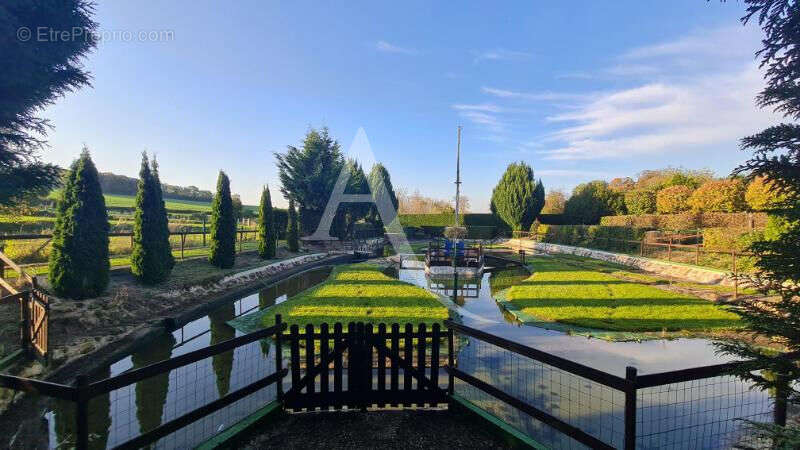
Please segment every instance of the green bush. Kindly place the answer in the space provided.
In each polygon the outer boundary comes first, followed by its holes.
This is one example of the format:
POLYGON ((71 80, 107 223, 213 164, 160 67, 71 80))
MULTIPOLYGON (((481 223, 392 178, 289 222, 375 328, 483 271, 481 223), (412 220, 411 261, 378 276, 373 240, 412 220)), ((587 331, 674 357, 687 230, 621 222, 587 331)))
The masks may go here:
POLYGON ((298 219, 293 200, 290 198, 287 216, 287 227, 286 236, 288 249, 292 252, 297 252, 299 249, 299 240, 298 219))
POLYGON ((91 159, 88 151, 85 147, 80 157, 73 163, 67 175, 58 205, 49 264, 50 283, 54 291, 59 295, 77 299, 97 296, 103 293, 108 285, 110 265, 109 258, 109 226, 105 202, 100 186, 98 172, 91 159))
POLYGON ((709 181, 699 187, 692 195, 689 200, 689 204, 692 210, 696 211, 711 212, 736 212, 746 210, 746 204, 744 198, 744 185, 741 180, 735 179, 726 179, 709 181))
POLYGON ((259 208, 258 225, 258 235, 259 245, 258 250, 259 256, 263 259, 270 259, 275 257, 276 253, 277 234, 275 224, 270 192, 268 186, 265 186, 262 192, 259 208))
POLYGON ((690 210, 689 199, 694 191, 691 187, 683 185, 674 185, 660 190, 657 194, 656 199, 656 209, 659 214, 672 214, 690 210))
POLYGON ((648 229, 641 228, 621 227, 611 227, 595 225, 540 225, 538 230, 543 236, 543 242, 586 247, 594 247, 608 245, 606 239, 629 240, 641 240, 648 229))
POLYGON ((135 215, 133 233, 133 247, 131 255, 131 271, 138 280, 146 284, 153 284, 161 282, 168 278, 174 266, 174 261, 169 240, 169 233, 168 220, 159 179, 157 162, 153 160, 151 169, 147 155, 143 154, 135 202, 135 215))
POLYGON ((656 193, 651 190, 633 190, 625 193, 624 196, 625 205, 628 213, 634 215, 638 215, 651 214, 656 212, 656 193))
POLYGON ((236 223, 230 189, 229 177, 221 170, 218 177, 216 194, 212 203, 212 210, 210 232, 210 252, 209 261, 214 265, 221 268, 232 268, 235 262, 235 253, 236 223))
POLYGON ((572 195, 566 202, 564 215, 570 217, 574 218, 577 222, 585 224, 597 224, 603 216, 623 214, 626 212, 623 194, 610 190, 607 183, 603 181, 596 180, 588 183, 579 184, 573 191, 572 195))
POLYGON ((541 182, 535 180, 533 170, 529 165, 523 162, 509 164, 509 165, 493 191, 491 200, 492 212, 496 213, 512 230, 528 230, 535 219, 541 211, 544 205, 544 188, 541 182))
POLYGON ((776 191, 773 183, 767 180, 763 177, 758 177, 750 182, 745 193, 745 201, 750 208, 755 211, 766 211, 774 208, 786 201, 787 196, 776 191))
POLYGON ((764 235, 764 231, 757 230, 755 231, 745 228, 708 228, 703 230, 703 247, 708 250, 725 251, 730 251, 734 250, 740 252, 746 251, 749 247, 751 243, 763 239, 764 235))

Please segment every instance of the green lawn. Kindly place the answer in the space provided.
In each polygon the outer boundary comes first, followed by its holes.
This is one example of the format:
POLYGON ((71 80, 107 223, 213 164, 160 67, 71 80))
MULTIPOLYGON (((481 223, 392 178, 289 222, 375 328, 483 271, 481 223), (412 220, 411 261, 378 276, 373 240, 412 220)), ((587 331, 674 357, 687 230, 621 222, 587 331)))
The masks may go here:
POLYGON ((340 322, 345 325, 350 322, 415 324, 440 322, 448 318, 448 309, 437 300, 435 295, 421 288, 385 275, 379 266, 365 264, 355 264, 335 267, 327 281, 296 296, 277 306, 264 317, 265 325, 272 326, 275 314, 281 314, 285 322, 302 326, 310 323, 316 326, 324 322, 331 324, 340 322))
POLYGON ((618 331, 678 331, 682 330, 693 331, 731 329, 741 326, 737 315, 706 300, 616 278, 608 274, 566 263, 555 258, 532 258, 531 263, 534 270, 533 275, 507 291, 506 299, 523 312, 543 320, 591 328, 618 331))

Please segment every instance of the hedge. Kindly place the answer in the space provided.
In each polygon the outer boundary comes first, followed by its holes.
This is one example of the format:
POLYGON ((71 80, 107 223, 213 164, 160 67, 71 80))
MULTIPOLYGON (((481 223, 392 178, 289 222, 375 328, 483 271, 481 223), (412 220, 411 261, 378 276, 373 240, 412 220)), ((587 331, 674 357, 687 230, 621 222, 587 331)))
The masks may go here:
POLYGON ((767 213, 723 213, 707 212, 699 213, 687 212, 676 214, 652 215, 631 216, 633 215, 605 216, 601 218, 600 224, 604 226, 613 226, 656 229, 663 230, 684 230, 719 227, 728 228, 753 228, 763 228, 767 222, 767 213))
POLYGON ((728 251, 732 250, 741 251, 746 251, 752 242, 763 239, 764 235, 763 231, 757 230, 755 231, 748 228, 722 228, 716 227, 703 230, 703 245, 705 249, 711 250, 728 251))
POLYGON ((542 242, 576 246, 590 246, 594 240, 607 238, 623 240, 633 240, 640 241, 648 230, 644 228, 633 228, 625 226, 579 225, 539 225, 537 232, 543 235, 542 242))

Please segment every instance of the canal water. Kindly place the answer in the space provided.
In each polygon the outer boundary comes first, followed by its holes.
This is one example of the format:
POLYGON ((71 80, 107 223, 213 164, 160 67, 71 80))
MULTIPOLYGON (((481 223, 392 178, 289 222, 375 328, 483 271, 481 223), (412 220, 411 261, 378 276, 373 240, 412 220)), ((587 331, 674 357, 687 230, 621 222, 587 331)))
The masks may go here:
MULTIPOLYGON (((255 342, 95 398, 90 404, 90 447, 99 449, 115 446, 251 383, 274 372, 274 348, 269 340, 255 342)), ((505 315, 492 297, 492 284, 501 273, 494 272, 464 283, 457 298, 458 312, 466 325, 624 377, 625 366, 636 366, 642 374, 711 364, 722 361, 709 341, 698 339, 661 340, 641 342, 609 342, 521 325, 505 315)), ((460 349, 458 357, 459 367, 526 401, 615 445, 621 444, 623 398, 612 390, 481 342, 471 341, 460 349)), ((746 386, 734 381, 705 386, 676 386, 661 392, 643 393, 638 419, 646 435, 640 442, 640 448, 723 448, 711 444, 739 429, 705 429, 708 423, 723 423, 716 415, 720 407, 729 412, 731 401, 753 406, 751 417, 766 414, 769 406, 761 393, 747 393, 746 386), (687 426, 694 434, 683 430, 660 430, 664 418, 691 422, 687 426), (709 395, 718 403, 711 405, 703 397, 709 395), (699 429, 702 440, 694 439, 699 429)), ((330 267, 308 271, 234 301, 170 333, 166 333, 100 371, 97 379, 115 375, 227 340, 241 334, 226 323, 233 318, 278 304, 295 294, 325 280, 330 272, 330 267)), ((157 448, 188 448, 201 443, 275 399, 275 388, 273 384, 158 441, 157 448)), ((582 448, 578 444, 527 416, 462 383, 457 386, 457 393, 519 428, 552 448, 582 448)), ((74 442, 75 411, 72 403, 56 402, 47 416, 50 448, 67 448, 74 442)), ((445 281, 430 280, 422 270, 401 269, 397 275, 400 279, 449 296, 453 294, 445 281)))

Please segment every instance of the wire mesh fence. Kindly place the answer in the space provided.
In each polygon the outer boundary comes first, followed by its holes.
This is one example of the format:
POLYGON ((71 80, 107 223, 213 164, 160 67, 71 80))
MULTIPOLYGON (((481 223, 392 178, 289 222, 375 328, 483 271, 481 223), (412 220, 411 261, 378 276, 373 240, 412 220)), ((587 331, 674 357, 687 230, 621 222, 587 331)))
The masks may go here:
POLYGON ((637 394, 637 448, 682 449, 729 449, 744 444, 752 445, 757 443, 749 442, 748 421, 768 423, 772 422, 775 407, 774 400, 769 393, 752 387, 749 383, 731 375, 717 376, 638 389, 637 394))

